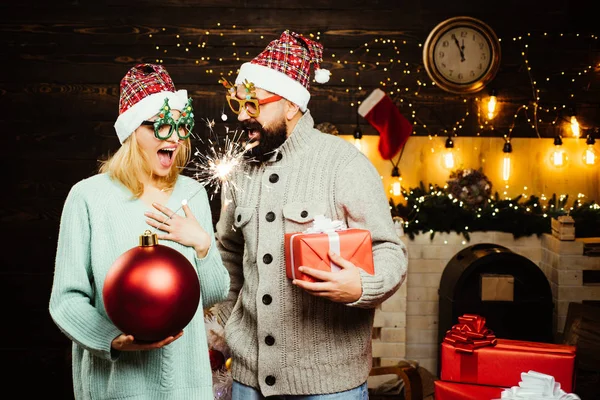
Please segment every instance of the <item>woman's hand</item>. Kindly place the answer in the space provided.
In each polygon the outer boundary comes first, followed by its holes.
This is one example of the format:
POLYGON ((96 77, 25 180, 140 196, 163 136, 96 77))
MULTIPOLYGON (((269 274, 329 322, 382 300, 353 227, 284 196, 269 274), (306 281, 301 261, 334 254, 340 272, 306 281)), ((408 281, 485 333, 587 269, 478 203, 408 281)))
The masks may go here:
POLYGON ((211 240, 208 234, 196 219, 187 204, 183 204, 182 208, 185 214, 185 217, 176 214, 168 208, 158 203, 153 203, 153 205, 161 214, 150 212, 145 212, 145 216, 149 218, 146 221, 149 225, 162 231, 166 232, 166 234, 159 234, 157 239, 174 241, 186 246, 193 247, 196 251, 198 258, 204 258, 210 248, 211 240))
POLYGON ((160 341, 148 343, 144 342, 139 342, 135 341, 134 336, 122 334, 117 337, 112 341, 111 346, 113 349, 121 351, 136 351, 151 350, 161 348, 171 343, 179 338, 183 335, 183 330, 174 336, 170 336, 160 341))

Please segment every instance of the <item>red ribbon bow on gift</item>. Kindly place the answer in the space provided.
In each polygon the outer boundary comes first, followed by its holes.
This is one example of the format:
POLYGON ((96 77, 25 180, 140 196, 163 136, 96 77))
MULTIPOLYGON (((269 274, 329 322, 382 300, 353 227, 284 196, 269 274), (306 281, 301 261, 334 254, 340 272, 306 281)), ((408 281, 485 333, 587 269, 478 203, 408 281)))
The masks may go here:
POLYGON ((497 343, 495 336, 491 330, 485 327, 485 318, 478 315, 470 314, 466 314, 458 318, 459 323, 453 326, 451 330, 448 330, 443 341, 455 347, 455 351, 460 352, 471 353, 478 348, 488 346, 493 346, 497 343))

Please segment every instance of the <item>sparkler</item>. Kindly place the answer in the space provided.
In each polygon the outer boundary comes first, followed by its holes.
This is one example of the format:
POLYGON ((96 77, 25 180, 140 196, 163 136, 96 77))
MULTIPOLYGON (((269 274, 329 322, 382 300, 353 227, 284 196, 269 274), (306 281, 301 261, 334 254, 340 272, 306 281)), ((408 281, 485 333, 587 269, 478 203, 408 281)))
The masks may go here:
MULTIPOLYGON (((234 172, 238 171, 244 162, 251 161, 244 158, 245 153, 257 145, 259 142, 247 143, 243 143, 240 139, 243 132, 231 131, 226 126, 226 136, 222 140, 213 133, 214 121, 206 120, 206 124, 210 131, 212 137, 207 138, 209 146, 207 153, 200 152, 197 148, 194 154, 195 158, 186 169, 193 171, 193 177, 205 186, 215 188, 211 196, 219 192, 219 188, 225 191, 229 188, 235 203, 235 192, 238 188, 230 178, 234 172)), ((198 139, 203 142, 201 138, 198 139)))

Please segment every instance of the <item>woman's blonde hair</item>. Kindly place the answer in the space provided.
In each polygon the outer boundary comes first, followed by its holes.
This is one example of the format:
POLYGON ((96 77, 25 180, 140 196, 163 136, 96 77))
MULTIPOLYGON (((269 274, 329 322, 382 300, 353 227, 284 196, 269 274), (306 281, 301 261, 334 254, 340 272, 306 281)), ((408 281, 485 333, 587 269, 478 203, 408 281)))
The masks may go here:
POLYGON ((165 190, 169 190, 173 188, 182 169, 189 161, 191 153, 191 144, 189 138, 184 140, 180 145, 180 149, 175 157, 174 163, 168 175, 161 177, 152 176, 152 172, 146 155, 139 146, 135 137, 136 131, 125 140, 120 148, 111 156, 106 160, 102 161, 98 172, 109 174, 113 179, 117 179, 132 192, 134 198, 139 198, 143 194, 144 186, 142 182, 142 178, 147 176, 157 182, 159 188, 165 190))

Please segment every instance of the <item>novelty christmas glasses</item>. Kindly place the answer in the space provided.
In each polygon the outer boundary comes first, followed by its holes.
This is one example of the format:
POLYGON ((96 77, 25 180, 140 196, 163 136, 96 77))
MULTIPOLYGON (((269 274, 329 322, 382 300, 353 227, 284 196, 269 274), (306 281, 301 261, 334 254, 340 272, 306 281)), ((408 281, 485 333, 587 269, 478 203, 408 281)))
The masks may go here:
POLYGON ((189 98, 185 107, 181 111, 178 121, 173 118, 171 109, 167 98, 165 98, 163 106, 158 114, 158 118, 154 121, 143 121, 140 125, 153 126, 155 137, 161 140, 166 140, 170 138, 175 130, 180 139, 186 139, 191 135, 194 125, 194 117, 192 103, 192 99, 189 98))
POLYGON ((257 99, 256 97, 254 84, 246 80, 242 85, 245 87, 246 95, 244 99, 238 99, 235 86, 233 85, 223 78, 221 82, 228 90, 226 97, 229 106, 235 114, 239 114, 244 106, 246 112, 250 117, 255 118, 259 116, 260 112, 260 105, 271 103, 282 99, 282 96, 276 95, 271 96, 264 99, 257 99))

